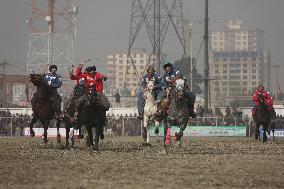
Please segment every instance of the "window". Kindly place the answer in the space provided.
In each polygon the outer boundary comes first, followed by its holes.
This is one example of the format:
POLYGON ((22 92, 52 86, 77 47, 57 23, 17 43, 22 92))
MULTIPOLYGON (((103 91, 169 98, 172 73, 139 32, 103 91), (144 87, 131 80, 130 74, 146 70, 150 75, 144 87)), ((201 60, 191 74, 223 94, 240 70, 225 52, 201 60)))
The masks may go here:
POLYGON ((227 76, 223 76, 223 79, 227 79, 227 76))
POLYGON ((252 73, 256 73, 256 70, 254 69, 253 68, 252 73))
POLYGON ((247 84, 247 82, 243 82, 243 85, 246 86, 247 84))
POLYGON ((123 64, 123 60, 119 60, 119 64, 123 64))
POLYGON ((243 70, 243 73, 247 73, 247 70, 243 70))
POLYGON ((243 75, 243 79, 247 79, 247 78, 246 74, 244 77, 243 75))
POLYGON ((254 81, 256 79, 256 75, 253 75, 252 78, 254 81))
POLYGON ((144 60, 140 60, 140 63, 143 64, 144 62, 144 60))

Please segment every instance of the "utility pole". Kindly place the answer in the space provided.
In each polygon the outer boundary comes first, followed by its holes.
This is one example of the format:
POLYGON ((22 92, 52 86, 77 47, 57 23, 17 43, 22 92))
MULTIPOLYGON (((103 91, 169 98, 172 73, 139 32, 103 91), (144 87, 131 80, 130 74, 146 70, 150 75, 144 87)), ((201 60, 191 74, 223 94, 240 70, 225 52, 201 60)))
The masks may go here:
POLYGON ((280 65, 278 64, 272 65, 273 68, 276 68, 277 73, 276 78, 277 76, 276 85, 277 85, 276 88, 276 102, 278 100, 278 96, 279 82, 279 73, 280 65))
POLYGON ((1 64, 0 62, 0 67, 4 67, 2 69, 3 73, 2 71, 3 81, 3 91, 4 103, 4 107, 7 107, 7 96, 6 92, 7 94, 6 89, 6 67, 9 65, 11 65, 5 61, 5 58, 4 60, 1 64))
POLYGON ((208 47, 208 23, 209 19, 208 14, 208 0, 205 0, 205 15, 204 22, 205 20, 204 35, 204 106, 206 111, 207 111, 209 107, 208 108, 209 90, 209 64, 208 47))

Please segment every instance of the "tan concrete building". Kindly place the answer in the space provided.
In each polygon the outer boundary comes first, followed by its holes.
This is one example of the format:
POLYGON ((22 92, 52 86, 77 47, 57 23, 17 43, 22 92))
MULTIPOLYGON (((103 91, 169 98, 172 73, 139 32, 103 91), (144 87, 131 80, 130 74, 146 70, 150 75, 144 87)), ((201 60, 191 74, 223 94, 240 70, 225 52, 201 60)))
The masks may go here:
POLYGON ((108 81, 108 83, 106 87, 105 88, 106 94, 114 94, 115 90, 118 89, 121 91, 126 89, 130 91, 130 93, 135 93, 135 90, 140 82, 140 79, 145 72, 146 71, 145 69, 148 63, 149 58, 149 54, 144 51, 140 50, 142 51, 137 51, 135 52, 131 55, 133 59, 133 63, 129 63, 128 61, 132 61, 127 58, 127 53, 116 53, 107 55, 107 74, 111 76, 108 81))
POLYGON ((271 59, 270 52, 263 50, 263 31, 255 29, 247 29, 241 27, 241 21, 235 21, 237 22, 230 21, 227 27, 224 31, 219 30, 211 32, 211 42, 213 51, 210 56, 210 77, 216 79, 210 81, 210 97, 212 104, 221 104, 223 105, 228 104, 229 101, 234 99, 243 100, 243 99, 250 100, 251 94, 259 84, 263 84, 268 90, 271 86, 271 59))

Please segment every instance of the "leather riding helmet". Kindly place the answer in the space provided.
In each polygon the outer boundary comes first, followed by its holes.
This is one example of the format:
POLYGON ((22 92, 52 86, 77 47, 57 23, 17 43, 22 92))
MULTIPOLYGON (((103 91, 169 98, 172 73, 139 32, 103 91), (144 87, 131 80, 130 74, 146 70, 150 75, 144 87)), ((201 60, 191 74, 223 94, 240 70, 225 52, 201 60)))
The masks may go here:
POLYGON ((166 67, 170 67, 173 68, 173 66, 171 62, 166 62, 163 66, 164 69, 166 69, 166 67))
POLYGON ((258 87, 258 90, 264 90, 264 87, 261 83, 258 87))
POLYGON ((55 68, 57 72, 57 66, 56 65, 52 65, 49 67, 49 71, 50 71, 54 68, 55 68))
POLYGON ((147 71, 148 73, 150 69, 154 70, 152 71, 155 72, 155 70, 154 66, 150 65, 149 67, 148 65, 147 71))
POLYGON ((96 66, 94 65, 90 65, 92 66, 88 66, 85 70, 87 72, 91 72, 92 71, 96 72, 96 66))

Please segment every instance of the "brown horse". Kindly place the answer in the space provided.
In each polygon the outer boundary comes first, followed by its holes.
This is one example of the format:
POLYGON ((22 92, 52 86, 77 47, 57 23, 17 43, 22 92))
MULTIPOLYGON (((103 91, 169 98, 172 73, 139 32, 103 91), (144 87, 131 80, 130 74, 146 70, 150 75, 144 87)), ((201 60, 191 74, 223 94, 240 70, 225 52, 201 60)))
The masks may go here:
MULTIPOLYGON (((48 143, 47 135, 47 131, 49 124, 52 119, 54 119, 55 113, 53 108, 52 105, 51 97, 50 88, 46 83, 42 75, 40 74, 30 74, 29 76, 31 81, 37 88, 36 96, 35 94, 33 99, 34 103, 32 119, 30 125, 30 133, 31 137, 35 137, 35 133, 33 129, 33 124, 34 126, 35 122, 39 120, 43 126, 44 130, 44 143, 48 143)), ((57 124, 60 124, 59 120, 58 122, 57 120, 57 124)))

